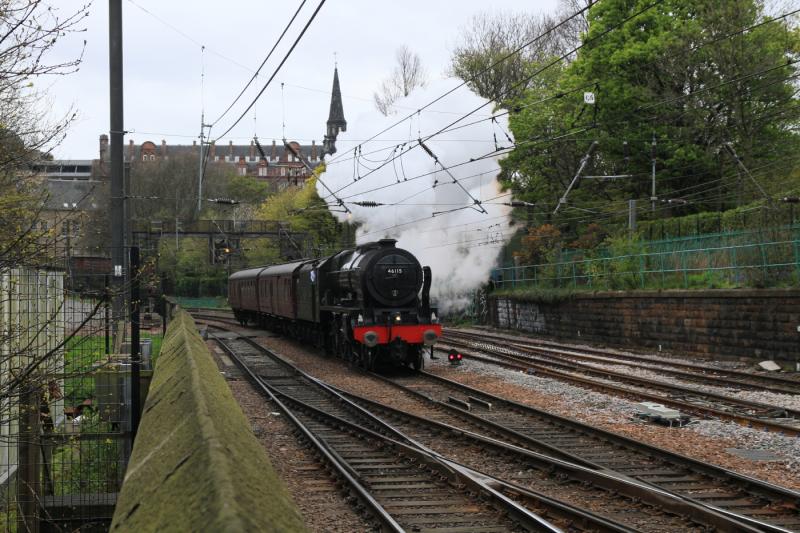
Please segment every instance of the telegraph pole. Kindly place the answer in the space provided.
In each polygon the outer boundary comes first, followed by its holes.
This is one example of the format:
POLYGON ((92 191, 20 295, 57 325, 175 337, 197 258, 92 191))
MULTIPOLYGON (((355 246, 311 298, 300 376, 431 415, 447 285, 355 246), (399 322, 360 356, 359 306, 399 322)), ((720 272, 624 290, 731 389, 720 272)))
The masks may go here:
POLYGON ((197 213, 199 219, 202 206, 202 190, 204 170, 203 150, 204 142, 204 130, 205 126, 204 119, 204 113, 201 113, 201 123, 199 151, 199 163, 198 186, 197 213))
POLYGON ((124 268, 125 262, 124 240, 125 232, 123 142, 124 131, 123 114, 123 46, 122 23, 122 0, 109 0, 109 70, 110 92, 110 147, 111 195, 110 207, 112 275, 113 309, 112 315, 114 327, 123 314, 124 296, 122 292, 124 285, 124 268))
POLYGON ((653 133, 652 141, 651 146, 651 174, 652 178, 651 197, 651 207, 653 214, 655 214, 657 197, 656 194, 656 142, 655 133, 653 133))

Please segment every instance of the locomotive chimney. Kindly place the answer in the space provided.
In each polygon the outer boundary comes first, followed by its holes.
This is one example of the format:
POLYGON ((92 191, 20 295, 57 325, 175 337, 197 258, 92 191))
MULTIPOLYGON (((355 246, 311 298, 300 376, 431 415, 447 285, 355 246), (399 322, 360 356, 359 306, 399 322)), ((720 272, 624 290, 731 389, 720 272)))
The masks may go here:
POLYGON ((378 242, 379 246, 383 248, 392 248, 396 247, 396 244, 397 240, 395 239, 385 238, 387 239, 380 239, 378 242))

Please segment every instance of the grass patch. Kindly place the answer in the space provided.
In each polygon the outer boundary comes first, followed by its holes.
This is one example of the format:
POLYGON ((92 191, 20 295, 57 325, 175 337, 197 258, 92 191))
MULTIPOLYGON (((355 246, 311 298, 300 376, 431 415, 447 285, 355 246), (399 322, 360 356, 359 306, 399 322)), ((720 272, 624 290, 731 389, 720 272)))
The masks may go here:
POLYGON ((106 358, 105 351, 105 336, 75 336, 66 343, 65 362, 65 375, 70 376, 65 379, 64 389, 65 405, 75 407, 86 399, 95 398, 95 381, 92 372, 96 367, 98 362, 106 358))
POLYGON ((121 474, 120 465, 120 439, 114 437, 116 432, 110 423, 102 421, 96 411, 86 408, 80 420, 80 433, 97 435, 108 434, 106 438, 81 439, 80 434, 76 434, 53 452, 51 465, 54 494, 61 495, 95 493, 111 493, 117 491, 121 474))
POLYGON ((510 289, 504 289, 496 290, 491 293, 492 296, 509 297, 519 301, 539 303, 557 303, 569 300, 580 292, 591 292, 586 290, 582 291, 570 288, 550 288, 528 287, 517 287, 510 289))
MULTIPOLYGON (((65 378, 65 389, 64 393, 66 404, 70 406, 77 406, 86 399, 95 398, 96 391, 93 372, 101 365, 97 364, 106 359, 104 336, 75 336, 66 343, 65 362, 65 374, 70 377, 65 378)), ((154 366, 161 349, 163 335, 146 332, 142 332, 141 339, 151 339, 151 361, 154 366)))

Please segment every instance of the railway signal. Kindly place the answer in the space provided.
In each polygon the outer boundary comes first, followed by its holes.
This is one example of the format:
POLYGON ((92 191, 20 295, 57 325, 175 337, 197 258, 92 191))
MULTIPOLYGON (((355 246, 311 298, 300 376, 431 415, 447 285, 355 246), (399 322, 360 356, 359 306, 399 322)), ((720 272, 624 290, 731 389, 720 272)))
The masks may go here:
POLYGON ((454 349, 450 349, 448 353, 448 361, 453 365, 460 365, 464 356, 461 353, 454 349))
POLYGON ((225 263, 229 258, 233 251, 233 249, 230 245, 225 239, 220 241, 215 241, 213 249, 213 263, 225 263))

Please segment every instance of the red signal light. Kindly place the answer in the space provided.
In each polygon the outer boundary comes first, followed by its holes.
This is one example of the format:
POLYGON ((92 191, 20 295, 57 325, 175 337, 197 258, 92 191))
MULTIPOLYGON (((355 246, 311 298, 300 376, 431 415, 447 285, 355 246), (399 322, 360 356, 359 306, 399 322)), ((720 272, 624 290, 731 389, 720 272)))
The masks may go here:
POLYGON ((451 364, 455 365, 460 364, 461 361, 463 357, 462 354, 455 349, 450 349, 448 353, 448 359, 451 364))

